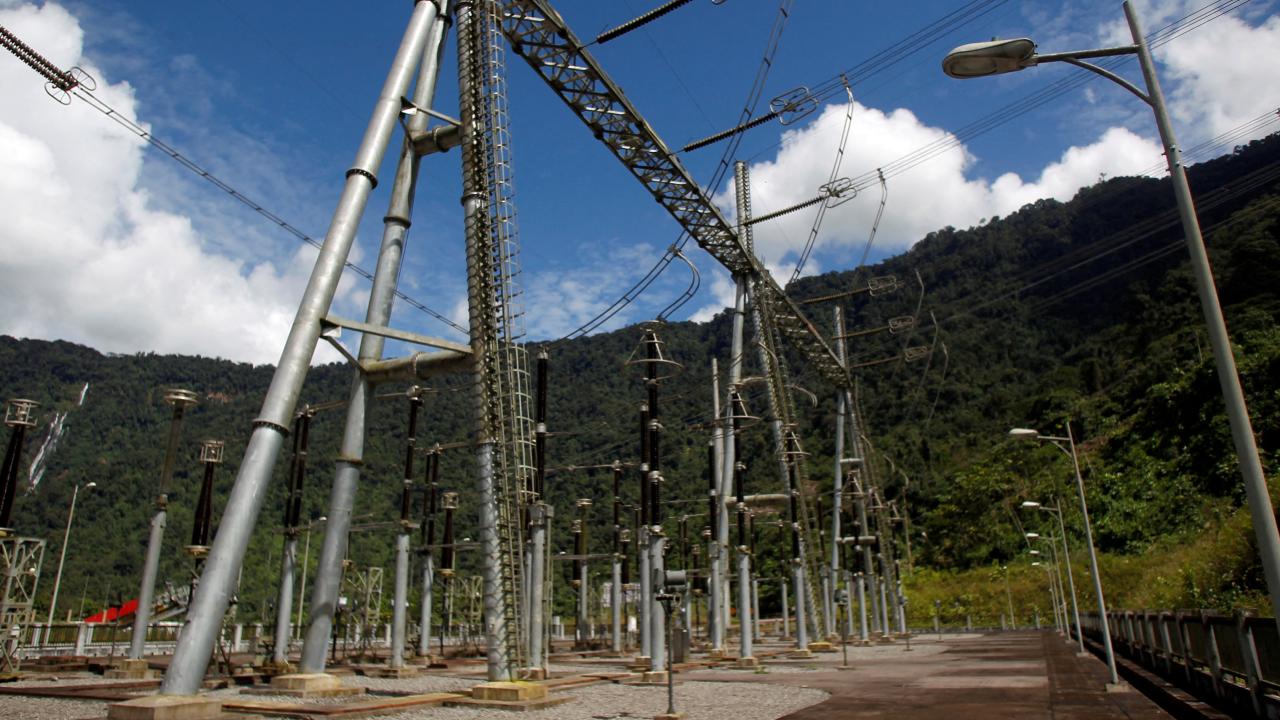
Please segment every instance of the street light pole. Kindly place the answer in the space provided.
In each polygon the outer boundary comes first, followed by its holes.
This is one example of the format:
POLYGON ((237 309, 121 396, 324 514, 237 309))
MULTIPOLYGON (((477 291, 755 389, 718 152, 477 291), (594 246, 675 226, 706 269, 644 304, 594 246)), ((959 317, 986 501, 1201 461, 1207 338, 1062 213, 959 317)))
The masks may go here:
MULTIPOLYGON (((1070 423, 1066 423, 1068 442, 1080 500, 1082 519, 1085 532, 1098 609, 1099 618, 1105 651, 1112 684, 1120 684, 1117 671, 1109 628, 1109 624, 1095 548, 1085 495, 1084 485, 1080 471, 1070 423)), ((1077 632, 1082 636, 1082 631, 1077 618, 1077 632)), ((1058 442, 1054 441, 1055 447, 1063 448, 1058 442)))
POLYGON ((96 487, 96 483, 91 481, 82 485, 76 484, 70 504, 58 566, 50 606, 48 621, 50 625, 54 622, 57 602, 72 521, 79 490, 82 488, 90 490, 96 487))
MULTIPOLYGON (((1049 442, 1071 458, 1080 501, 1083 523, 1097 602, 1104 647, 1112 685, 1118 685, 1119 681, 1110 634, 1106 608, 1088 511, 1084 486, 1079 466, 1072 429, 1069 420, 1066 424, 1067 435, 1063 437, 1041 435, 1038 431, 1022 428, 1015 428, 1009 432, 1010 436, 1049 442)), ((1082 628, 1079 623, 1077 610, 1077 631, 1083 652, 1082 628)), ((1063 526, 1064 552, 1066 547, 1065 530, 1063 526)), ((1070 578, 1070 565, 1068 571, 1070 578)))
MULTIPOLYGON (((1033 501, 1027 501, 1022 504, 1023 508, 1036 509, 1053 513, 1058 521, 1063 548, 1064 563, 1066 564, 1068 581, 1070 588, 1072 609, 1076 628, 1077 639, 1079 644, 1080 652, 1085 652, 1074 581, 1070 560, 1069 549, 1066 538, 1065 525, 1060 507, 1047 507, 1033 501)), ((1068 637, 1070 636, 1070 622, 1066 626, 1068 637)), ((1050 538, 1051 548, 1054 540, 1050 538)), ((1064 615, 1065 613, 1065 598, 1064 600, 1064 615)), ((1092 549, 1092 543, 1090 539, 1090 546, 1092 549)))
POLYGON ((1280 537, 1234 357, 1184 167, 1152 58, 1131 2, 1125 1, 1123 7, 1134 45, 1114 48, 1036 55, 1034 42, 1026 38, 964 45, 950 52, 942 64, 944 72, 954 78, 969 78, 1020 70, 1045 62, 1061 61, 1101 75, 1126 89, 1152 108, 1165 153, 1198 294, 1209 337, 1257 541, 1259 553, 1278 629, 1280 625, 1280 537), (1108 70, 1084 61, 1086 58, 1137 54, 1147 90, 1144 94, 1138 87, 1108 70))
POLYGON ((1006 587, 1006 596, 1009 613, 1009 621, 1010 629, 1016 630, 1016 622, 1010 587, 1009 574, 1009 567, 1006 565, 1002 567, 1004 578, 1004 583, 1006 587))

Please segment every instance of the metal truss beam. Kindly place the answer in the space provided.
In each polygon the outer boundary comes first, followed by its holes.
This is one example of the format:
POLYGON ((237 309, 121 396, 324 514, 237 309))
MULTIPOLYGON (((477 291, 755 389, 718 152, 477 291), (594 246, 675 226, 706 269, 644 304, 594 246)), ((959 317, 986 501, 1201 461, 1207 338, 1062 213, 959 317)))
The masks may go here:
POLYGON ((851 388, 850 379, 830 346, 752 252, 748 251, 724 217, 672 152, 546 0, 502 0, 502 30, 515 53, 522 57, 703 249, 735 275, 750 277, 757 289, 757 301, 769 304, 779 332, 826 380, 839 388, 851 388))

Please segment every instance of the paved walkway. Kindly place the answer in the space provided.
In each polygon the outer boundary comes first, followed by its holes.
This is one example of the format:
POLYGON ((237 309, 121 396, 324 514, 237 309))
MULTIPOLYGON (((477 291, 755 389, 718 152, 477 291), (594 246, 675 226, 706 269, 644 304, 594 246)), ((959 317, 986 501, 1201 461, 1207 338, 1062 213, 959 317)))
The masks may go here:
POLYGON ((1106 692, 1107 666, 1093 656, 1076 657, 1075 648, 1050 630, 990 634, 917 638, 908 652, 903 643, 878 647, 870 655, 863 649, 849 659, 853 670, 840 670, 841 654, 821 654, 813 660, 787 661, 770 660, 768 674, 737 673, 725 670, 707 670, 684 674, 682 679, 706 679, 758 682, 812 687, 831 693, 829 700, 786 716, 788 720, 831 720, 851 718, 936 719, 950 720, 1047 719, 1057 720, 1166 719, 1171 717, 1138 691, 1106 692))

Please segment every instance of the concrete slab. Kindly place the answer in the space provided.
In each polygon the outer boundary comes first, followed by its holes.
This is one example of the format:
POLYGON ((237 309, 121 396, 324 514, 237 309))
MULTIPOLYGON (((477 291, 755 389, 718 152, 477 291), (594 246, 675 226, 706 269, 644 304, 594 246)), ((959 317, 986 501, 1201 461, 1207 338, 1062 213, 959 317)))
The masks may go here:
POLYGON ((108 705, 108 720, 215 720, 222 717, 222 706, 219 700, 203 696, 152 695, 108 705))
POLYGON ((449 707, 463 707, 481 709, 494 709, 518 712, 543 710, 570 702, 575 698, 568 696, 559 696, 557 697, 546 697, 540 700, 522 701, 487 700, 464 697, 445 701, 444 706, 449 707))
POLYGON ((475 685, 470 689, 472 698, 478 700, 519 701, 527 701, 540 700, 546 698, 548 694, 547 686, 541 684, 528 682, 488 682, 475 685))
POLYGON ((268 687, 245 688, 240 693, 250 695, 282 695, 302 699, 328 697, 343 697, 363 694, 366 690, 361 687, 352 687, 344 685, 336 675, 325 673, 295 673, 273 677, 268 687))
POLYGON ((795 672, 796 664, 779 663, 778 671, 765 674, 737 674, 711 669, 688 673, 681 678, 691 681, 749 682, 811 687, 831 694, 826 701, 787 715, 788 720, 841 720, 858 717, 904 720, 1168 720, 1171 716, 1139 692, 1107 692, 1107 666, 1097 658, 1080 658, 1051 631, 1020 631, 961 636, 915 638, 911 654, 899 645, 878 645, 850 653, 850 663, 857 673, 839 671, 840 656, 821 655, 804 664, 804 672, 795 672))

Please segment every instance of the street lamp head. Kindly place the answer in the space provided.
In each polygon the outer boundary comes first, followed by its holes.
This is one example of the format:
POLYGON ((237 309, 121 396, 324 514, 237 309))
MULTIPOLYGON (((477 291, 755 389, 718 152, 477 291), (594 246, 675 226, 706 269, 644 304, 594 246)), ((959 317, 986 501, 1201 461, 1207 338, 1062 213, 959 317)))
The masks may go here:
POLYGON ((1009 437, 1017 439, 1022 439, 1026 440, 1037 439, 1040 437, 1040 433, 1036 429, 1022 428, 1013 428, 1008 433, 1009 437))
POLYGON ((1033 532, 1026 532, 1025 537, 1029 540, 1035 540, 1040 538, 1040 534, 1033 532))
POLYGON ((1020 506, 1021 508, 1026 509, 1037 509, 1041 508, 1041 503, 1034 501, 1023 501, 1020 506))
POLYGON ((997 40, 962 45, 952 50, 943 60, 942 67, 945 74, 955 79, 965 79, 1005 73, 1020 70, 1033 64, 1036 44, 1027 37, 1009 40, 997 40))
POLYGON ((97 486, 96 482, 91 481, 86 483, 82 487, 83 489, 90 490, 96 488, 97 486))

